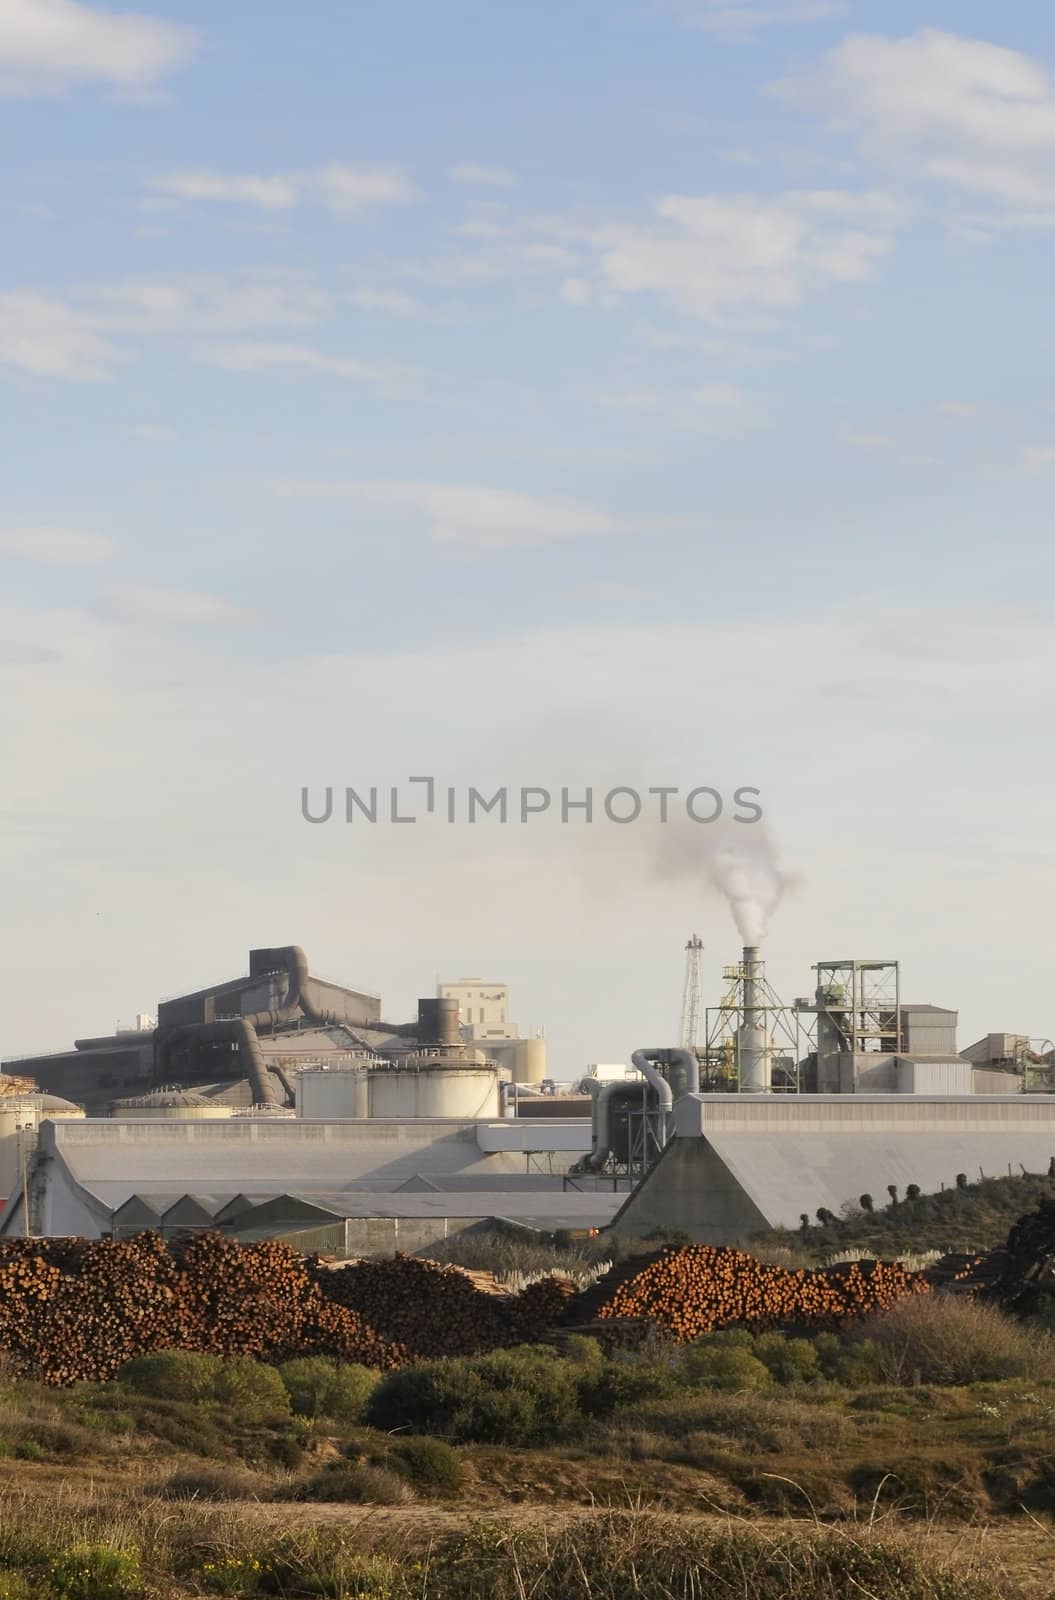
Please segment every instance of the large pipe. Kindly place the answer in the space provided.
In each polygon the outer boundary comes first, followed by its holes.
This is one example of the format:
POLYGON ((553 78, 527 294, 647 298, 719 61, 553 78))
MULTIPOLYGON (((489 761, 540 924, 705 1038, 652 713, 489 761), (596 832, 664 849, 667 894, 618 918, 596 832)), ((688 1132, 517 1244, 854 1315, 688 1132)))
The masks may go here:
POLYGON ((228 1042, 236 1044, 251 1086, 254 1105, 276 1105, 280 1103, 278 1093, 264 1057, 253 1018, 243 1017, 204 1023, 180 1025, 166 1033, 157 1043, 157 1064, 159 1075, 164 1076, 164 1070, 176 1045, 185 1042, 209 1044, 228 1042))

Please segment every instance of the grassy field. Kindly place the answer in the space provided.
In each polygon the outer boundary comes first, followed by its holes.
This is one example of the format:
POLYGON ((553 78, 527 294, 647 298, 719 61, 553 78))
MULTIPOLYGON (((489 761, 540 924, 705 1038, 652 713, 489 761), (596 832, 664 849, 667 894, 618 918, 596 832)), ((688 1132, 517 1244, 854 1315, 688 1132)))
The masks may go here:
POLYGON ((0 1387, 0 1600, 144 1600, 164 1596, 359 1596, 371 1600, 711 1600, 1042 1600, 1055 1596, 1055 1344, 1047 1334, 972 1305, 928 1296, 847 1335, 798 1339, 733 1332, 607 1359, 592 1340, 429 1364, 384 1377, 314 1359, 274 1368, 179 1353, 140 1358, 113 1383, 54 1390, 12 1380, 0 1387))

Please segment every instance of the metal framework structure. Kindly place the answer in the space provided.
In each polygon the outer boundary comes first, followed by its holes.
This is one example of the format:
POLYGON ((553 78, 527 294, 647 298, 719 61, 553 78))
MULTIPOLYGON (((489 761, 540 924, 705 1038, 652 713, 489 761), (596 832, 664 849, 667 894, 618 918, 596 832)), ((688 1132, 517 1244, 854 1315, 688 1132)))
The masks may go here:
POLYGON ((701 1002, 701 955, 704 945, 694 932, 685 946, 686 958, 680 1036, 681 1047, 693 1051, 697 1048, 701 1002))
POLYGON ((897 961, 873 959, 843 959, 816 963, 816 1006, 818 1051, 825 1054, 878 1052, 896 1054, 902 1047, 901 1007, 899 965, 897 961))
MULTIPOLYGON (((738 1092, 741 1087, 740 1032, 745 1013, 745 983, 748 977, 744 963, 723 968, 724 992, 718 1006, 705 1009, 704 1043, 696 1048, 701 1067, 701 1086, 715 1092, 738 1092)), ((758 1002, 752 1011, 771 1038, 773 1065, 772 1093, 797 1093, 801 1090, 799 1064, 813 1046, 812 1026, 797 1002, 794 1006, 783 1003, 764 975, 754 979, 758 1002)))

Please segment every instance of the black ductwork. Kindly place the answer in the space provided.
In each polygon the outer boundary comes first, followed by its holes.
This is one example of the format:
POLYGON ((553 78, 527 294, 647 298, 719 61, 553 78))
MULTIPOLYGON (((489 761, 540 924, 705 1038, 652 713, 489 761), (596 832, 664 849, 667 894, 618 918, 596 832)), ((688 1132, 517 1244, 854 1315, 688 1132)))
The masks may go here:
POLYGON ((280 1103, 278 1093, 265 1060, 253 1017, 243 1017, 222 1020, 209 1023, 186 1024, 175 1027, 157 1042, 156 1061, 159 1075, 163 1078, 173 1049, 183 1042, 207 1044, 230 1042, 237 1045, 251 1086, 254 1105, 276 1105, 280 1103))

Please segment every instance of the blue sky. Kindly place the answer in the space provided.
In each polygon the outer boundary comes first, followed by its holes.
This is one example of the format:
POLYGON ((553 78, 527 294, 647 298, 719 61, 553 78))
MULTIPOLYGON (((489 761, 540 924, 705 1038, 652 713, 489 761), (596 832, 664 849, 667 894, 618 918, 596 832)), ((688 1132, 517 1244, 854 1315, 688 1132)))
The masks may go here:
POLYGON ((1055 202, 1055 23, 1042 7, 768 0, 467 4, 153 5, 136 12, 59 0, 0 0, 0 179, 6 199, 0 278, 0 400, 5 454, 0 529, 0 684, 5 800, 6 969, 26 1003, 0 1050, 55 1046, 149 1007, 159 994, 240 970, 248 945, 301 941, 321 969, 382 990, 401 1015, 436 979, 476 970, 510 981, 522 1021, 547 1025, 558 1069, 615 1057, 675 1027, 683 937, 698 925, 712 991, 737 937, 700 864, 673 881, 655 870, 655 830, 372 831, 307 830, 298 818, 300 785, 384 782, 428 770, 455 782, 757 784, 774 849, 796 879, 769 937, 772 977, 787 994, 806 992, 810 961, 845 954, 900 955, 913 997, 961 1006, 964 1042, 991 1028, 1045 1034, 1050 889, 1052 491, 1055 457, 1050 290, 1055 202), (32 1014, 54 987, 44 968, 68 978, 68 997, 32 1014))

